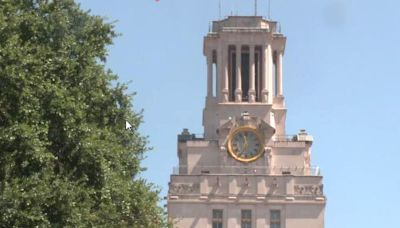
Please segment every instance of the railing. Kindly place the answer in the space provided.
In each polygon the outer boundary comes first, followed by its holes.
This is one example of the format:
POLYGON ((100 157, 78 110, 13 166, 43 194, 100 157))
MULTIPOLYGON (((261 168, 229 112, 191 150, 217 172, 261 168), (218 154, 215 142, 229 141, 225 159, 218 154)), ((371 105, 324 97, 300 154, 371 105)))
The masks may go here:
POLYGON ((204 140, 204 134, 200 133, 196 133, 192 135, 194 135, 194 140, 204 140))
POLYGON ((193 175, 198 174, 242 174, 265 175, 284 175, 307 176, 320 176, 321 174, 319 167, 313 167, 309 168, 301 167, 272 167, 250 166, 196 166, 192 167, 184 166, 173 167, 173 175, 184 174, 182 175, 189 174, 193 175))
MULTIPOLYGON (((299 141, 298 139, 298 135, 274 135, 273 137, 273 141, 276 142, 295 142, 299 141)), ((181 134, 179 135, 178 136, 178 140, 182 141, 193 140, 204 140, 204 134, 181 134)))
POLYGON ((273 141, 278 142, 293 142, 297 141, 297 135, 274 135, 273 137, 273 141))
POLYGON ((222 30, 224 32, 239 32, 243 31, 250 32, 268 32, 269 30, 268 28, 264 28, 248 27, 223 27, 222 30))
POLYGON ((204 134, 195 134, 185 133, 187 134, 182 134, 178 135, 178 141, 180 142, 199 140, 204 140, 204 134))

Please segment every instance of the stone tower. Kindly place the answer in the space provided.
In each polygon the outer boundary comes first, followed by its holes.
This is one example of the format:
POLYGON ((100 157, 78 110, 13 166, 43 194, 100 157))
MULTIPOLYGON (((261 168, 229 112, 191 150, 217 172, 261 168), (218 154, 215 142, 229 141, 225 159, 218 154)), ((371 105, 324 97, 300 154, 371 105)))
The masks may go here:
POLYGON ((234 228, 239 227, 248 228, 252 227, 283 228, 323 228, 326 199, 323 193, 322 177, 318 168, 312 167, 310 159, 313 137, 302 130, 297 134, 288 136, 285 131, 286 109, 284 104, 282 72, 282 60, 285 50, 286 37, 277 31, 277 22, 266 20, 258 16, 231 16, 226 19, 213 22, 212 29, 204 39, 204 55, 206 56, 208 69, 206 102, 203 114, 204 135, 200 137, 192 134, 186 129, 178 136, 178 148, 179 166, 175 168, 170 180, 168 196, 168 216, 176 228, 234 228))

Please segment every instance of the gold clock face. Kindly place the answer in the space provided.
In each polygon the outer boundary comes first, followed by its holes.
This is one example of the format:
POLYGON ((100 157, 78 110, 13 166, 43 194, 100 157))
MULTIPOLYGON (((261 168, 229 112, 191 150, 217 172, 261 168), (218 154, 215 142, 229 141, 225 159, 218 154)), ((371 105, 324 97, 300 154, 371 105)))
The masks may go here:
POLYGON ((253 127, 248 126, 244 126, 236 129, 229 135, 228 140, 228 151, 233 158, 239 161, 244 162, 252 162, 258 159, 262 155, 264 151, 264 147, 262 137, 260 133, 253 127))

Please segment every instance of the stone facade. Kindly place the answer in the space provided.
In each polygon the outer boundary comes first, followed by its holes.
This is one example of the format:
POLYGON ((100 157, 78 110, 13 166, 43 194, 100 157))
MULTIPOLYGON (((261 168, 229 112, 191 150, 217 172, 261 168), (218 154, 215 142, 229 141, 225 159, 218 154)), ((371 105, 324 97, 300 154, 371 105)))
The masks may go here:
POLYGON ((286 38, 277 31, 277 23, 257 16, 232 16, 223 20, 213 22, 212 30, 204 39, 204 54, 207 59, 208 74, 206 103, 203 114, 204 135, 200 137, 192 134, 186 128, 178 137, 178 148, 179 166, 175 168, 169 184, 168 201, 168 216, 175 226, 180 228, 249 227, 288 228, 324 228, 324 212, 326 201, 323 191, 322 177, 318 168, 311 166, 311 146, 314 139, 302 129, 298 134, 287 136, 285 130, 286 109, 284 102, 282 80, 282 61, 285 49, 286 38))

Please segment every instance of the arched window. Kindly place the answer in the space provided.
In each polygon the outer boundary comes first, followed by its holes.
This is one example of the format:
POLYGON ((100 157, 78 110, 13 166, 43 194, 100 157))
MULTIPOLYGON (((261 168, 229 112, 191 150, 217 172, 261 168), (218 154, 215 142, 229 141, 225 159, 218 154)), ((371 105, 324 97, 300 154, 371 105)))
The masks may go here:
POLYGON ((262 90, 261 84, 262 86, 262 79, 261 75, 262 67, 262 47, 260 46, 256 46, 255 49, 255 58, 254 56, 255 62, 255 83, 256 97, 256 101, 258 102, 262 101, 260 99, 261 90, 262 90))
POLYGON ((218 51, 214 50, 212 52, 212 89, 212 97, 215 97, 217 93, 218 84, 217 76, 218 78, 217 69, 218 69, 217 64, 217 52, 218 51))
POLYGON ((249 84, 250 76, 250 62, 249 64, 250 59, 249 46, 242 46, 241 51, 241 75, 242 95, 242 101, 247 101, 249 100, 249 96, 248 95, 250 83, 249 84))
POLYGON ((234 101, 235 99, 236 80, 236 47, 233 45, 229 45, 228 52, 228 66, 229 84, 228 82, 229 88, 229 101, 234 101))

